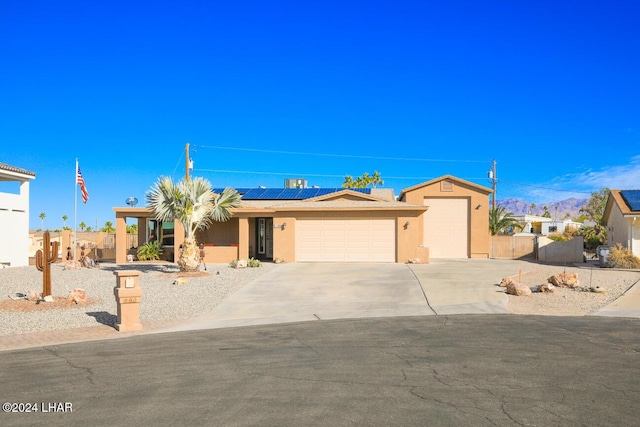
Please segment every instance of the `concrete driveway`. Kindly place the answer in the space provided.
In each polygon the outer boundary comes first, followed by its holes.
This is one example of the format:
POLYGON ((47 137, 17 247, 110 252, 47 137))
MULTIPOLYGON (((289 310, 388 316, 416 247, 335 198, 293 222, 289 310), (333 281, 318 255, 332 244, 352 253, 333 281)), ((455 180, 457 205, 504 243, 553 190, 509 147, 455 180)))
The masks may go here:
POLYGON ((466 260, 435 260, 429 264, 413 265, 397 264, 329 263, 306 263, 284 264, 254 281, 226 300, 208 315, 182 326, 172 327, 170 331, 192 330, 317 320, 452 314, 506 313, 507 295, 495 286, 502 277, 517 274, 524 264, 518 261, 466 260))

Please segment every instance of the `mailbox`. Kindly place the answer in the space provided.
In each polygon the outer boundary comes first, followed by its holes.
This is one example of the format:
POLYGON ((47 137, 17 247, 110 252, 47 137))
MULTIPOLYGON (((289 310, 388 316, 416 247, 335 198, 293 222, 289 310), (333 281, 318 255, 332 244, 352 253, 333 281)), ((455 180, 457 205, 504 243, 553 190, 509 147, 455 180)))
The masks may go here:
POLYGON ((123 332, 134 331, 142 329, 139 318, 140 308, 139 310, 142 293, 139 282, 140 271, 132 270, 113 271, 116 278, 116 285, 114 289, 114 293, 117 305, 117 321, 115 328, 119 331, 123 332))

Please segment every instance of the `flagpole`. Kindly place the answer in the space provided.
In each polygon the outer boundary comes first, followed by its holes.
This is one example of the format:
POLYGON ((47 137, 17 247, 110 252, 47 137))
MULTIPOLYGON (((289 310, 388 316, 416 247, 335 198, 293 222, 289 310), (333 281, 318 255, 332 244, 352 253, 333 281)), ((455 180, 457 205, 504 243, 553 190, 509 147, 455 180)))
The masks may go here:
POLYGON ((76 158, 75 170, 74 183, 74 237, 73 246, 74 250, 73 254, 73 258, 74 264, 76 260, 77 242, 77 185, 78 163, 78 159, 76 158))

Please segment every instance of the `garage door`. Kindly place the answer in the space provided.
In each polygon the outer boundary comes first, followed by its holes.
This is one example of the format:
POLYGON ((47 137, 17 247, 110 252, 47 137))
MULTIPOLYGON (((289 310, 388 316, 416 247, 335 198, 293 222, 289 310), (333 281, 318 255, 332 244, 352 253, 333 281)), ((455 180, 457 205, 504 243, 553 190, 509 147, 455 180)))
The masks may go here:
POLYGON ((367 220, 355 219, 343 220, 333 219, 331 220, 297 220, 296 225, 296 260, 302 262, 315 262, 319 261, 332 262, 395 262, 395 219, 385 219, 367 220))
POLYGON ((425 225, 424 228, 424 243, 429 249, 430 257, 435 258, 467 258, 469 255, 468 245, 469 239, 469 226, 468 221, 469 199, 446 199, 428 198, 424 200, 424 204, 429 207, 424 216, 425 225))

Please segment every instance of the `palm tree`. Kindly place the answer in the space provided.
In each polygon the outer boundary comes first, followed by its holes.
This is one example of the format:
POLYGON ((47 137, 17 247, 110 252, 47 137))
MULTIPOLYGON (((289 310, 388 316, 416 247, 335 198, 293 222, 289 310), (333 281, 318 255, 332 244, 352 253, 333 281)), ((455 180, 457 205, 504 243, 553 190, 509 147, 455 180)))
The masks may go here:
POLYGON ((374 172, 371 178, 370 183, 372 184, 373 188, 376 188, 377 184, 382 185, 384 184, 384 181, 380 178, 380 174, 378 171, 374 171, 374 172))
POLYGON ((106 221, 104 225, 101 229, 100 231, 108 233, 113 233, 115 230, 111 221, 106 221))
POLYGON ((62 217, 63 221, 63 229, 67 228, 66 227, 66 221, 68 218, 68 217, 65 213, 62 217))
POLYGON ((506 212, 506 208, 502 206, 499 206, 494 209, 490 209, 489 214, 489 227, 491 235, 494 235, 508 231, 511 228, 517 229, 522 229, 522 225, 514 218, 512 212, 506 212))
POLYGON ((347 175, 346 177, 345 175, 344 181, 342 185, 343 188, 354 188, 355 185, 355 181, 354 181, 352 176, 351 175, 347 175))
POLYGON ((146 194, 147 205, 154 211, 156 220, 167 222, 177 220, 183 225, 185 232, 185 238, 179 256, 178 264, 181 272, 197 271, 200 263, 198 246, 195 237, 195 232, 208 227, 213 221, 222 222, 228 220, 233 214, 228 210, 239 206, 241 197, 236 190, 227 188, 220 194, 214 193, 208 180, 201 178, 190 180, 183 179, 175 184, 171 177, 160 177, 156 183, 146 194))
POLYGON ((86 225, 84 222, 82 222, 78 225, 81 231, 84 231, 87 226, 86 225))
POLYGON ((44 220, 46 217, 46 216, 45 212, 41 212, 39 216, 39 217, 41 220, 41 230, 44 231, 44 220))

